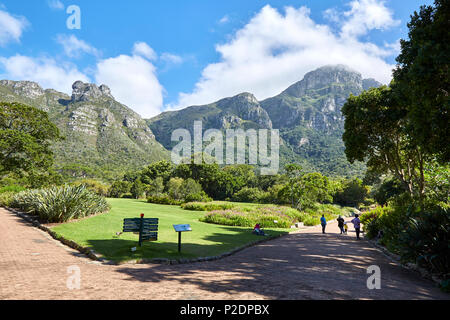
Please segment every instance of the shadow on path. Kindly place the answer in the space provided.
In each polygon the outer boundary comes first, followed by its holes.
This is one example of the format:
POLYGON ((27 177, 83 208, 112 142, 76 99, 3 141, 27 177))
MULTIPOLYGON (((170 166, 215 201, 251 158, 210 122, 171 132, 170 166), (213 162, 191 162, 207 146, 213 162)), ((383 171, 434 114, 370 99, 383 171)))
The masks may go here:
POLYGON ((425 280, 410 272, 392 263, 365 241, 356 241, 353 237, 330 234, 301 233, 287 236, 243 251, 233 256, 219 261, 175 266, 159 266, 139 269, 123 267, 117 271, 129 275, 128 280, 149 283, 157 283, 163 281, 177 281, 181 284, 190 284, 202 290, 213 293, 237 293, 242 294, 248 292, 259 294, 271 299, 449 299, 449 296, 439 291, 432 282, 425 280), (378 265, 381 269, 382 290, 368 290, 367 285, 367 268, 372 265, 378 265))

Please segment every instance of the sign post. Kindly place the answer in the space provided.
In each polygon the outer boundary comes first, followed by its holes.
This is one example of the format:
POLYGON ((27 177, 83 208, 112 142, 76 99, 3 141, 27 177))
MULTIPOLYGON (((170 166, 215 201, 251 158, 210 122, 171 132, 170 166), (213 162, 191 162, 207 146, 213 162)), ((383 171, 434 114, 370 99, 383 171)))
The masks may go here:
POLYGON ((148 241, 157 241, 158 223, 160 219, 154 218, 150 218, 144 219, 144 214, 141 214, 140 218, 124 219, 123 232, 128 232, 139 233, 139 246, 142 247, 143 242, 148 241))
POLYGON ((181 244, 182 232, 188 232, 192 231, 191 226, 189 225, 173 225, 173 226, 175 230, 178 234, 178 252, 181 253, 181 244))

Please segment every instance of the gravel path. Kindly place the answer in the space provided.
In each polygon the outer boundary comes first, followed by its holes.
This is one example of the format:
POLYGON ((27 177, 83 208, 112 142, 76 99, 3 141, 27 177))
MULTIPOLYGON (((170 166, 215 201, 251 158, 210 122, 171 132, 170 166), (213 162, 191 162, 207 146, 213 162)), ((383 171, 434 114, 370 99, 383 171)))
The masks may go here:
POLYGON ((320 228, 310 228, 242 251, 235 255, 217 261, 183 265, 123 265, 117 266, 98 264, 54 240, 46 233, 34 228, 12 213, 0 208, 0 299, 27 299, 75 299, 79 300, 106 299, 203 300, 244 300, 275 299, 292 300, 315 299, 450 299, 449 295, 443 293, 431 282, 390 262, 386 257, 365 241, 355 241, 353 232, 346 236, 337 235, 337 225, 329 225, 329 234, 322 235, 320 228), (367 290, 367 267, 377 264, 381 269, 381 290, 367 290), (81 270, 81 289, 72 290, 67 289, 68 269, 75 265, 81 270))

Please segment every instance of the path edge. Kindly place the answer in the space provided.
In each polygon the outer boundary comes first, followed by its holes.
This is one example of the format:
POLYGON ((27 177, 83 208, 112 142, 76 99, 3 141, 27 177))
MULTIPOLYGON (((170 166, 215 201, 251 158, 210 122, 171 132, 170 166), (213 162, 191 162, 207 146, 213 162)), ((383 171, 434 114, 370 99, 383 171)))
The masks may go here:
POLYGON ((379 244, 376 240, 372 240, 367 238, 368 243, 372 245, 373 247, 379 251, 391 261, 404 269, 411 271, 418 274, 423 278, 431 281, 435 283, 439 288, 442 283, 445 279, 440 278, 423 268, 418 266, 416 263, 410 263, 412 262, 405 263, 401 262, 401 257, 398 255, 390 251, 385 247, 379 244))

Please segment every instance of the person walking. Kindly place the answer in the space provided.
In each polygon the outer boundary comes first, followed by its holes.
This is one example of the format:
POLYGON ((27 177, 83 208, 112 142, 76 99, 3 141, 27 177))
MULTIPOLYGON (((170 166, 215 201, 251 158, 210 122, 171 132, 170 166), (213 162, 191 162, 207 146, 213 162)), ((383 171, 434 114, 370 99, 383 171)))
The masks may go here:
POLYGON ((360 215, 356 214, 354 219, 351 222, 353 223, 356 233, 357 236, 357 240, 361 240, 360 237, 360 226, 361 222, 359 218, 359 216, 360 215))
POLYGON ((327 224, 327 223, 326 219, 324 215, 321 216, 323 217, 319 220, 321 220, 322 230, 323 234, 327 233, 325 232, 327 224))
POLYGON ((345 221, 340 215, 338 219, 337 218, 338 224, 338 228, 339 226, 341 233, 339 234, 343 234, 345 233, 344 230, 344 225, 345 221))

